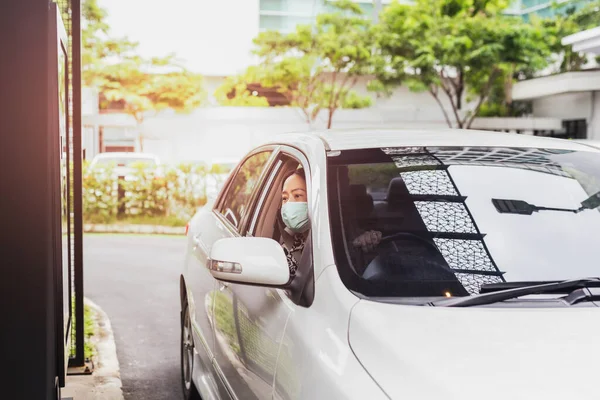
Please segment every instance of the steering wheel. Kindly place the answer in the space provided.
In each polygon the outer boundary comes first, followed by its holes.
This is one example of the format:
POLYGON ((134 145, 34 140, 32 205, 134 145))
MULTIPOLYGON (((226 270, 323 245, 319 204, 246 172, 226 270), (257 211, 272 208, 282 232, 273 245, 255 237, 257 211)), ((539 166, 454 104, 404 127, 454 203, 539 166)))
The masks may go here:
MULTIPOLYGON (((380 244, 389 243, 397 239, 403 239, 417 241, 426 245, 431 250, 439 254, 439 250, 433 241, 415 234, 407 232, 401 232, 382 237, 380 244)), ((367 279, 371 279, 380 274, 383 276, 389 276, 391 272, 386 272, 387 268, 382 262, 382 254, 380 254, 367 265, 362 275, 363 278, 367 279)), ((397 252, 402 251, 396 247, 395 251, 397 252)), ((433 261, 428 261, 424 260, 423 262, 431 263, 433 261)), ((392 250, 390 249, 386 251, 392 250)))
POLYGON ((390 242, 396 239, 401 239, 416 240, 421 242, 425 244, 429 247, 437 252, 439 250, 433 241, 415 234, 407 232, 401 232, 382 237, 379 244, 390 242))

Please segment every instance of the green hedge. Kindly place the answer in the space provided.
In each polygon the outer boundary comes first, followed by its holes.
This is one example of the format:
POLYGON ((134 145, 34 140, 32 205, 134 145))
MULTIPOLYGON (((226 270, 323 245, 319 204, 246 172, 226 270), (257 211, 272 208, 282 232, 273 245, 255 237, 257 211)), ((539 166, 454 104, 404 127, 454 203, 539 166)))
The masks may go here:
POLYGON ((84 221, 90 223, 113 223, 120 220, 134 221, 140 223, 155 221, 169 221, 169 225, 177 225, 172 221, 186 221, 207 201, 206 184, 211 173, 204 165, 192 164, 182 164, 175 166, 163 166, 158 170, 147 169, 143 164, 133 166, 134 171, 131 175, 132 179, 124 180, 117 177, 112 166, 91 169, 87 163, 83 165, 83 213, 84 221))

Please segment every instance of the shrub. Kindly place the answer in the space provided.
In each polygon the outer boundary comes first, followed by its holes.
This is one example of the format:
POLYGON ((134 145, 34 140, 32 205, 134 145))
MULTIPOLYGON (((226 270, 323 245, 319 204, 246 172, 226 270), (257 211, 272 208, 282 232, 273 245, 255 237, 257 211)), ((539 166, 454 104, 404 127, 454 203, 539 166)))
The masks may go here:
POLYGON ((118 220, 139 221, 185 221, 192 217, 198 208, 207 203, 206 194, 207 180, 212 175, 205 165, 188 163, 175 166, 161 167, 160 173, 156 170, 147 168, 144 164, 132 165, 134 171, 127 180, 119 180, 112 167, 90 169, 86 162, 83 169, 83 213, 84 221, 90 223, 110 223, 118 220))

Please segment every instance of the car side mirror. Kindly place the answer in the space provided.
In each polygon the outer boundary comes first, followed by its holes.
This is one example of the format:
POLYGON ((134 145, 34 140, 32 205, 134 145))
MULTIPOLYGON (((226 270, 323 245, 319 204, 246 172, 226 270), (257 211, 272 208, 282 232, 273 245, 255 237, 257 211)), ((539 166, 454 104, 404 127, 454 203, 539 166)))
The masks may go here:
POLYGON ((214 243, 210 252, 210 259, 207 265, 213 277, 223 281, 272 287, 283 287, 287 285, 290 279, 290 275, 286 257, 281 245, 272 239, 259 237, 238 237, 220 239, 214 243))

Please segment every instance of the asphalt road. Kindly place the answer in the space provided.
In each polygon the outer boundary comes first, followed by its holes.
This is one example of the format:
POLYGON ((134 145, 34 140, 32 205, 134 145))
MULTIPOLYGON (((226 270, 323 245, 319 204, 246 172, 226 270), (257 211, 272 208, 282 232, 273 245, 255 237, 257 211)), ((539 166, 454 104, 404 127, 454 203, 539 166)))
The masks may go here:
POLYGON ((166 400, 182 398, 179 358, 179 276, 182 266, 185 244, 185 237, 115 235, 85 235, 84 240, 85 295, 101 307, 110 318, 115 338, 125 399, 166 400))

